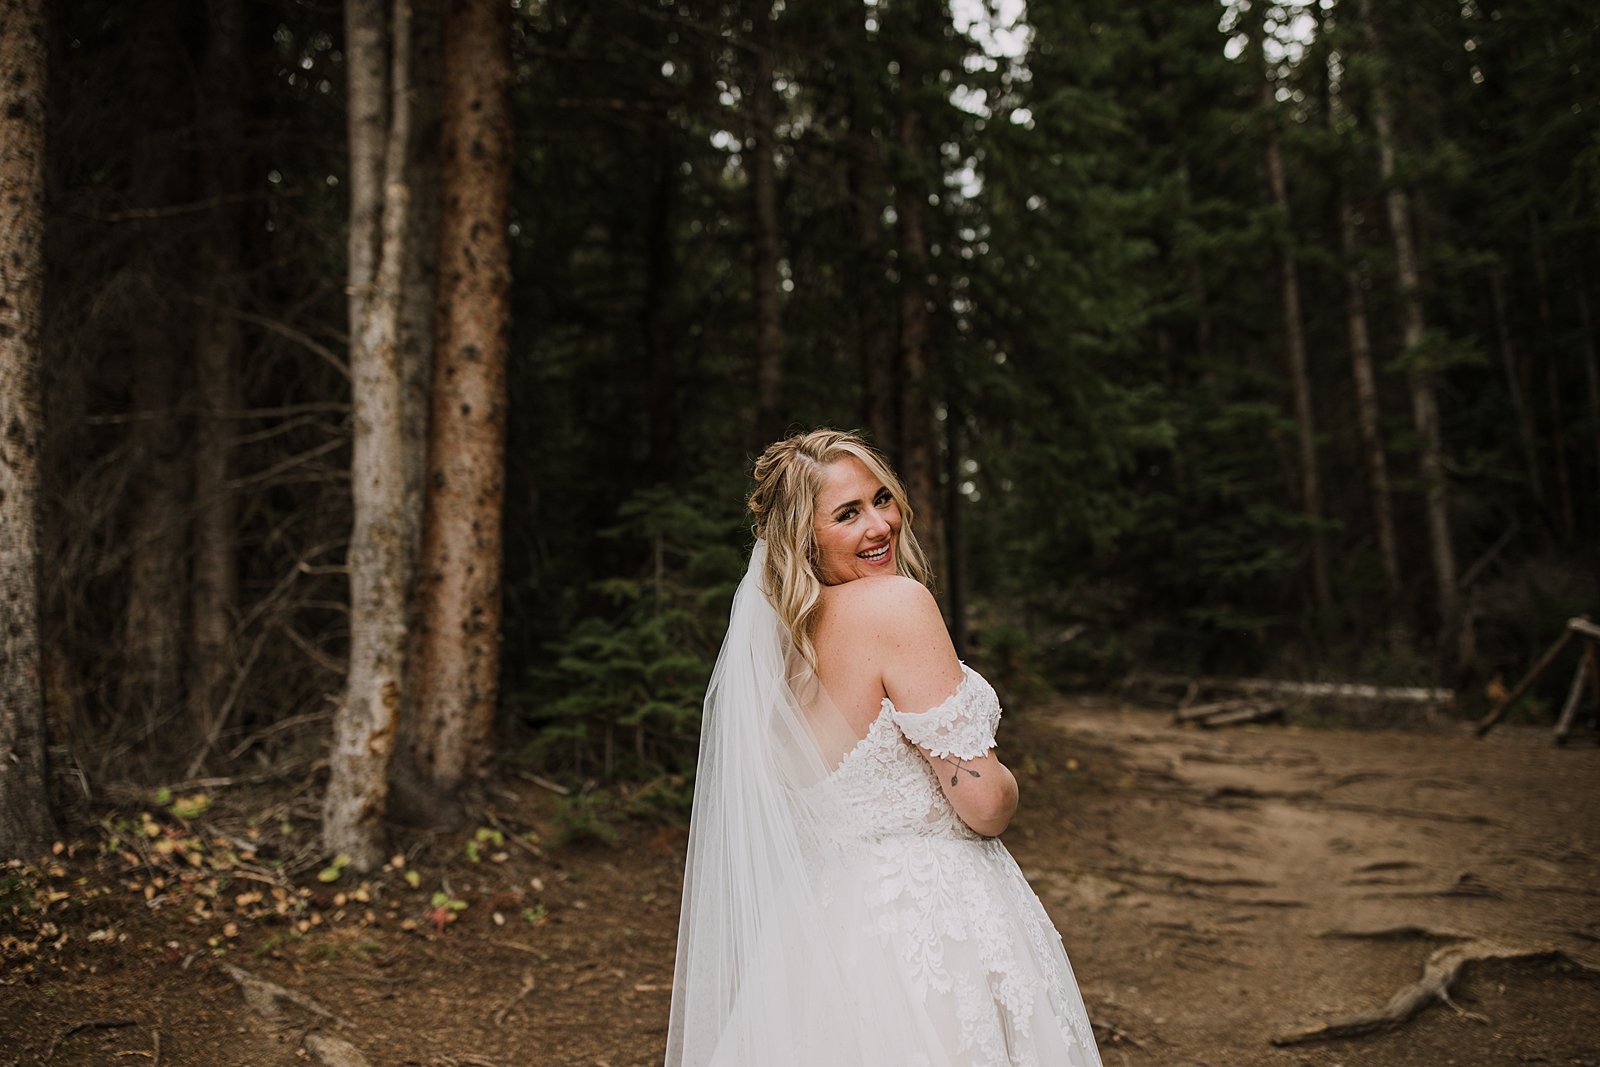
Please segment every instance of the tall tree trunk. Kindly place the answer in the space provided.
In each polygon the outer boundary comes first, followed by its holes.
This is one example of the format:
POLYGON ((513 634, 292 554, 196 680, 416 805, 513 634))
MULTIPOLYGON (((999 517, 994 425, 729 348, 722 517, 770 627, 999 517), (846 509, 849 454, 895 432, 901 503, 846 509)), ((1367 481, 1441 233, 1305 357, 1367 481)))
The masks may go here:
POLYGON ((1498 344, 1507 378, 1508 391, 1528 472, 1529 484, 1536 502, 1543 506, 1545 496, 1537 444, 1537 434, 1534 416, 1527 399, 1527 385, 1524 361, 1519 358, 1509 327, 1503 272, 1497 270, 1489 276, 1491 304, 1498 344))
MULTIPOLYGON (((1577 305, 1579 310, 1592 442, 1594 453, 1596 477, 1600 479, 1600 360, 1597 356, 1594 332, 1589 306, 1588 280, 1585 274, 1580 271, 1576 280, 1577 305)), ((1594 504, 1600 501, 1600 485, 1590 497, 1592 517, 1600 521, 1600 515, 1594 515, 1592 509, 1594 504)))
MULTIPOLYGON (((1360 245, 1358 219, 1344 180, 1336 178, 1336 202, 1344 291, 1344 308, 1362 453, 1380 561, 1384 571, 1391 625, 1398 620, 1398 605, 1402 587, 1392 509, 1387 459, 1381 433, 1381 409, 1372 355, 1368 317, 1359 262, 1360 245)), ((1327 86, 1328 119, 1331 132, 1337 137, 1349 114, 1343 104, 1341 79, 1334 63, 1330 59, 1327 86)))
POLYGON ((964 418, 962 406, 952 391, 947 400, 947 415, 945 426, 946 485, 944 527, 945 589, 951 639, 958 656, 965 657, 967 649, 965 556, 964 549, 965 535, 961 487, 964 477, 962 470, 962 434, 964 418))
MULTIPOLYGON (((122 630, 122 655, 117 685, 119 713, 130 719, 141 719, 147 740, 180 709, 182 701, 185 586, 177 577, 184 571, 187 540, 190 460, 179 412, 186 404, 185 341, 173 327, 171 315, 157 312, 131 316, 128 343, 139 370, 133 377, 131 395, 139 419, 131 426, 131 512, 128 531, 127 597, 122 630)), ((145 127, 133 138, 129 197, 135 210, 158 210, 194 194, 194 187, 178 177, 183 170, 174 163, 171 127, 182 98, 174 77, 180 50, 166 14, 150 4, 141 7, 131 80, 148 106, 139 113, 145 127)), ((169 262, 148 252, 138 266, 148 302, 161 306, 169 262)))
MULTIPOLYGON (((1448 637, 1454 635, 1459 621, 1457 575, 1450 525, 1443 443, 1433 374, 1420 351, 1426 326, 1417 253, 1413 244, 1410 195, 1396 178, 1396 141, 1385 84, 1374 86, 1372 114, 1380 155, 1380 171, 1387 190, 1386 205, 1396 253, 1399 295, 1403 311, 1403 340, 1406 353, 1413 422, 1421 443, 1420 472, 1423 486, 1440 629, 1448 637)), ((1374 58, 1382 55, 1381 41, 1370 0, 1361 0, 1361 14, 1369 47, 1374 58)))
MULTIPOLYGON (((886 297, 882 217, 886 201, 881 155, 874 120, 879 99, 875 72, 881 64, 851 61, 846 70, 849 114, 849 134, 846 145, 848 195, 856 240, 848 264, 862 392, 861 419, 873 443, 898 465, 900 441, 895 386, 899 374, 886 297)), ((866 49, 869 56, 876 56, 876 43, 865 36, 859 5, 843 5, 845 16, 838 32, 848 53, 866 49)))
POLYGON ((210 37, 203 75, 205 105, 201 118, 210 152, 201 171, 208 176, 208 198, 214 203, 199 238, 197 290, 202 294, 196 348, 196 388, 199 412, 194 462, 193 582, 190 618, 190 668, 188 694, 192 726, 203 742, 188 771, 195 774, 226 725, 225 691, 232 663, 232 631, 237 603, 236 531, 234 497, 228 486, 233 414, 240 406, 237 366, 241 335, 235 314, 242 254, 238 209, 222 206, 244 189, 242 146, 236 140, 244 115, 242 91, 244 16, 241 0, 210 0, 208 6, 210 37))
POLYGON ((351 466, 353 525, 348 561, 350 576, 350 655, 345 696, 335 716, 329 783, 324 802, 323 844, 329 852, 348 854, 354 870, 371 870, 383 857, 383 821, 388 793, 387 778, 404 688, 409 599, 416 559, 418 501, 408 497, 407 431, 402 423, 408 404, 403 310, 408 243, 414 239, 406 161, 410 130, 410 3, 396 0, 392 35, 372 35, 371 26, 384 24, 378 0, 350 0, 346 8, 352 186, 351 303, 362 316, 352 322, 351 367, 354 429, 351 466), (371 247, 356 231, 379 220, 375 273, 363 278, 357 249, 371 247), (387 130, 382 119, 386 107, 367 98, 374 90, 383 96, 382 59, 385 42, 392 48, 387 130), (382 159, 381 201, 376 209, 356 195, 381 193, 370 172, 372 154, 382 159), (378 62, 361 49, 378 48, 378 62))
POLYGON ((1313 599, 1318 608, 1326 607, 1331 599, 1325 534, 1321 530, 1322 506, 1311 387, 1302 314, 1300 285, 1292 229, 1292 215, 1274 116, 1275 103, 1270 82, 1264 70, 1260 103, 1269 124, 1265 148, 1265 161, 1270 193, 1283 227, 1278 243, 1282 308, 1284 317, 1287 364, 1291 383, 1298 442, 1298 475, 1301 510, 1316 527, 1311 535, 1313 599))
POLYGON ((506 361, 509 348, 510 212, 512 153, 510 7, 499 0, 448 0, 445 19, 443 163, 440 252, 441 276, 420 592, 422 630, 415 673, 419 733, 414 758, 425 779, 441 794, 454 793, 465 780, 486 772, 498 695, 506 409, 506 361))
POLYGON ((55 832, 49 804, 39 636, 39 459, 42 440, 40 387, 43 268, 46 55, 44 0, 0 0, 0 134, 0 283, 0 857, 26 857, 42 852, 55 832))
POLYGON ((678 211, 680 153, 674 148, 674 141, 662 124, 655 125, 649 139, 654 172, 650 216, 647 237, 645 298, 641 313, 641 331, 646 359, 646 413, 651 465, 656 479, 665 481, 677 469, 677 411, 673 295, 677 283, 678 267, 675 256, 674 229, 678 211))
POLYGON ((931 329, 929 273, 930 265, 926 220, 928 190, 926 161, 927 157, 921 111, 922 78, 909 52, 901 53, 901 86, 897 109, 897 143, 900 155, 896 187, 900 266, 898 407, 900 472, 916 516, 914 528, 936 576, 942 578, 940 501, 938 497, 936 428, 931 395, 931 329))
POLYGON ((1391 608, 1397 605, 1402 584, 1399 566, 1386 455, 1381 432, 1381 411, 1372 354, 1367 313, 1359 269, 1357 265, 1358 237, 1355 214, 1342 184, 1338 194, 1340 246, 1345 288, 1344 306, 1364 467, 1373 510, 1373 522, 1391 608))
POLYGON ((752 292, 755 323, 755 373, 757 394, 752 443, 757 450, 782 431, 779 408, 783 353, 781 323, 779 253, 780 238, 775 167, 775 146, 777 103, 773 84, 775 52, 772 9, 769 0, 757 0, 752 11, 752 70, 750 90, 750 128, 747 144, 750 180, 752 231, 752 292))
POLYGON ((1576 535, 1576 521, 1571 481, 1567 459, 1561 398, 1560 363, 1556 356, 1557 343, 1553 319, 1542 229, 1536 212, 1530 209, 1528 213, 1530 244, 1537 295, 1537 304, 1540 320, 1553 465, 1557 495, 1557 510, 1563 544, 1572 544, 1576 535))

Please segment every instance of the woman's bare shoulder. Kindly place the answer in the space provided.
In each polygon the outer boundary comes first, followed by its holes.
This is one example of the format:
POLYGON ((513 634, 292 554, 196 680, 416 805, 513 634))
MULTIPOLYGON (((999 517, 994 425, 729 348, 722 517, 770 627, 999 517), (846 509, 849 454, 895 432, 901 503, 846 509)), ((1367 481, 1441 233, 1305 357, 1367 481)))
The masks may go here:
POLYGON ((822 595, 823 621, 832 628, 866 631, 876 631, 886 625, 901 625, 929 617, 940 618, 937 604, 930 590, 914 579, 897 574, 861 578, 836 586, 827 587, 822 595))

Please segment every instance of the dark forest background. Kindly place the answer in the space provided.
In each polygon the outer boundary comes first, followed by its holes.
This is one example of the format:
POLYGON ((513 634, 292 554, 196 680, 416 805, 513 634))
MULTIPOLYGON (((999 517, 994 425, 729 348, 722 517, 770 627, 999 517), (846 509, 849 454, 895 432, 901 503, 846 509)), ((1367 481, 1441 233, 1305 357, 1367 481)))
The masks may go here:
MULTIPOLYGON (((902 0, 522 0, 510 4, 512 194, 497 759, 565 781, 644 779, 692 768, 698 705, 749 538, 742 502, 751 457, 781 432, 820 425, 863 428, 905 472, 957 640, 1020 701, 1055 687, 1110 687, 1134 669, 1457 686, 1469 710, 1487 685, 1519 675, 1573 614, 1595 608, 1600 532, 1597 229, 1600 225, 1600 12, 1580 0, 1320 0, 1310 3, 1085 0, 956 5, 902 0)), ((314 771, 326 750, 350 652, 351 414, 346 20, 341 4, 251 0, 219 23, 216 4, 84 0, 48 7, 39 623, 44 708, 60 799, 81 802, 109 784, 314 771), (220 543, 230 578, 224 634, 195 634, 196 595, 220 543), (227 360, 231 396, 208 395, 203 358, 227 360)), ((420 159, 440 119, 417 91, 420 159)), ((429 3, 414 3, 421 70, 430 46, 429 3)))

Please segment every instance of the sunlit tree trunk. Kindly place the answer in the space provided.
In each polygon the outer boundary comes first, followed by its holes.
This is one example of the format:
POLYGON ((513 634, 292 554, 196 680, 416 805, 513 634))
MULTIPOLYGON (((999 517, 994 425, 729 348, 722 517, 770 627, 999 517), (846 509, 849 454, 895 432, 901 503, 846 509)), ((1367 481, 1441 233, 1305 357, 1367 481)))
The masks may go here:
POLYGON ((406 161, 410 134, 411 17, 409 0, 396 0, 391 35, 371 29, 384 26, 382 6, 377 0, 351 0, 346 9, 352 187, 350 281, 352 321, 351 366, 354 429, 351 465, 353 524, 348 563, 350 578, 350 652, 345 695, 335 717, 329 784, 324 803, 323 844, 329 852, 347 854, 355 870, 371 869, 382 859, 388 773, 404 691, 409 599, 415 566, 421 503, 407 492, 411 470, 404 419, 408 408, 404 302, 409 243, 414 237, 406 161), (386 44, 392 61, 386 94, 384 72, 386 44))
POLYGON ((0 857, 27 857, 42 851, 55 832, 49 804, 39 636, 39 460, 42 441, 40 392, 44 206, 46 31, 43 0, 0 0, 0 151, 0 323, 0 857))
POLYGON ((443 156, 439 312, 433 388, 419 611, 422 627, 415 673, 419 734, 413 757, 425 780, 441 794, 488 770, 498 694, 506 411, 506 363, 509 345, 510 213, 512 154, 510 7, 499 0, 448 0, 445 22, 443 156))
MULTIPOLYGON (((1451 533, 1442 430, 1440 425, 1435 382, 1421 350, 1426 326, 1418 260, 1412 233, 1411 197, 1396 177, 1396 143, 1386 86, 1381 81, 1373 87, 1372 114, 1380 155, 1380 171, 1387 190, 1386 204, 1395 252, 1413 422, 1421 445, 1420 463, 1440 630, 1453 635, 1459 621, 1456 565, 1451 533)), ((1375 58, 1383 54, 1371 0, 1361 0, 1361 14, 1370 51, 1375 58)))
POLYGON ((753 445, 758 448, 782 431, 779 408, 783 355, 780 290, 780 244, 775 149, 777 101, 774 89, 775 41, 771 4, 766 0, 758 0, 750 13, 753 29, 751 41, 750 126, 746 145, 750 185, 752 229, 752 290, 755 324, 755 372, 757 395, 753 445))
POLYGON ((188 695, 192 724, 202 742, 189 771, 196 772, 227 723, 226 691, 232 665, 232 630, 237 598, 236 531, 234 496, 228 484, 234 412, 240 407, 237 364, 241 335, 233 307, 237 302, 242 248, 237 209, 223 206, 226 198, 237 195, 244 187, 238 132, 242 125, 243 10, 241 0, 210 0, 208 7, 210 38, 203 78, 206 99, 201 118, 207 129, 209 197, 215 205, 202 231, 197 257, 199 302, 196 353, 197 434, 194 455, 193 581, 190 615, 190 665, 188 695))

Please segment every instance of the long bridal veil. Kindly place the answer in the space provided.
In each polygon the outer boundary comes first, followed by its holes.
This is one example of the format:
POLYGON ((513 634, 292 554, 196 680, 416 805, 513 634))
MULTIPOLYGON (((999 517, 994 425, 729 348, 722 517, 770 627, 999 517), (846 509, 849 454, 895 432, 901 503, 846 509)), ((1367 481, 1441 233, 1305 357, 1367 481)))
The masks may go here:
POLYGON ((707 691, 687 858, 666 1060, 667 1067, 779 1067, 910 1064, 937 1067, 946 1061, 903 974, 873 936, 865 889, 872 876, 842 843, 851 817, 829 774, 856 737, 815 686, 790 675, 795 665, 786 631, 763 590, 766 544, 758 540, 734 599, 728 630, 707 691))

